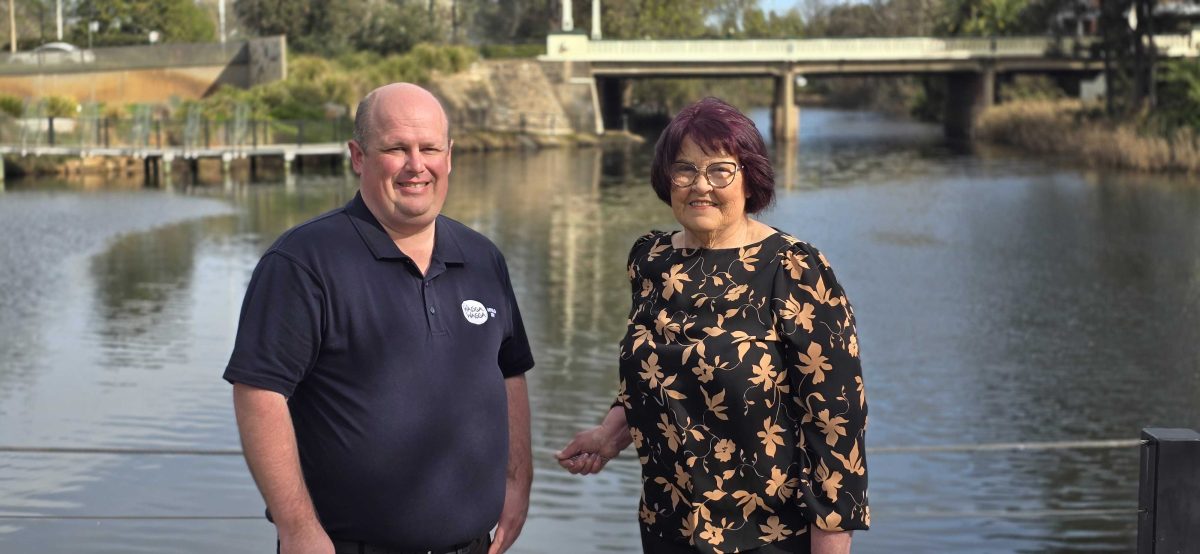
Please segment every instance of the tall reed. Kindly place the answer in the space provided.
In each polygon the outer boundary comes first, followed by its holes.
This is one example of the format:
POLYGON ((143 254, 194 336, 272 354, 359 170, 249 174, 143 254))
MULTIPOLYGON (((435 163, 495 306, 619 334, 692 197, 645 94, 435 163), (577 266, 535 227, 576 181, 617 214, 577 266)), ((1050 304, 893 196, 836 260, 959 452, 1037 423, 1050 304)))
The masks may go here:
POLYGON ((1098 110, 1075 100, 1031 100, 993 106, 981 114, 976 123, 979 136, 983 139, 1033 152, 1046 153, 1073 158, 1090 166, 1122 168, 1145 171, 1200 173, 1200 137, 1195 129, 1184 127, 1167 134, 1158 134, 1146 131, 1145 118, 1116 122, 1098 116, 1098 110))

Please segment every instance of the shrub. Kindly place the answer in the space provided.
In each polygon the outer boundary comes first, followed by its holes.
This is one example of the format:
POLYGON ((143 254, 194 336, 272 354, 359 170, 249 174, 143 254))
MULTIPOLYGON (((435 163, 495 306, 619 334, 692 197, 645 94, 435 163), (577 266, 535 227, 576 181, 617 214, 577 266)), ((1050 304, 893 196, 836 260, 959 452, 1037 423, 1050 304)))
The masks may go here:
POLYGON ((21 117, 24 112, 24 101, 21 99, 15 96, 7 94, 0 94, 0 111, 14 118, 21 117))
POLYGON ((66 96, 54 95, 45 97, 45 116, 51 117, 75 118, 78 114, 78 108, 79 104, 72 98, 66 96))

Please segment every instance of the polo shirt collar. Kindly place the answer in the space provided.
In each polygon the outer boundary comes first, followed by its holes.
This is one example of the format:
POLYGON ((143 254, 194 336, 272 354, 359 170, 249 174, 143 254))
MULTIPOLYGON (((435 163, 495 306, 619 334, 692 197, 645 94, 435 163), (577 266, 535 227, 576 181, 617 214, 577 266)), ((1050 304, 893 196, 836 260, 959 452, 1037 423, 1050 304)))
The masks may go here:
MULTIPOLYGON (((368 209, 359 192, 345 205, 345 211, 362 239, 375 258, 379 260, 397 260, 410 259, 396 245, 381 224, 368 209)), ((454 229, 443 216, 439 215, 435 221, 435 241, 431 267, 439 264, 465 264, 465 257, 454 229)))

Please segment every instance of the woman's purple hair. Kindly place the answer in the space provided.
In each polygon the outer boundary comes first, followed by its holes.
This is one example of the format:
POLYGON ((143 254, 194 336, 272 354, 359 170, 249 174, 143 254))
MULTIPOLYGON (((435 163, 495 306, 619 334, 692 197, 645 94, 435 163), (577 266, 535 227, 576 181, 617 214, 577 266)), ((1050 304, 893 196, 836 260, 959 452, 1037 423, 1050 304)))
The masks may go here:
POLYGON ((715 97, 708 97, 683 108, 670 122, 658 139, 651 168, 651 184, 660 199, 669 204, 672 187, 669 173, 671 164, 675 161, 684 140, 689 137, 707 153, 726 153, 736 158, 742 166, 744 188, 748 195, 745 208, 747 213, 756 213, 770 206, 774 199, 774 172, 766 153, 764 140, 752 121, 733 106, 715 97))

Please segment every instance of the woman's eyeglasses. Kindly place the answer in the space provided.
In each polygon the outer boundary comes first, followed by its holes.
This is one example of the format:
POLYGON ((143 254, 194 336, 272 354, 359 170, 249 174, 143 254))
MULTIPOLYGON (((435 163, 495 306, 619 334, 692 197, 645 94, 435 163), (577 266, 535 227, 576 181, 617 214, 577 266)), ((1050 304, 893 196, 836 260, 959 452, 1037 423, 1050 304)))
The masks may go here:
POLYGON ((687 188, 695 184, 699 175, 703 173, 709 185, 716 189, 724 188, 732 184, 736 173, 743 167, 733 162, 716 162, 709 165, 702 170, 694 165, 686 162, 676 162, 671 165, 669 174, 672 186, 679 188, 687 188))

